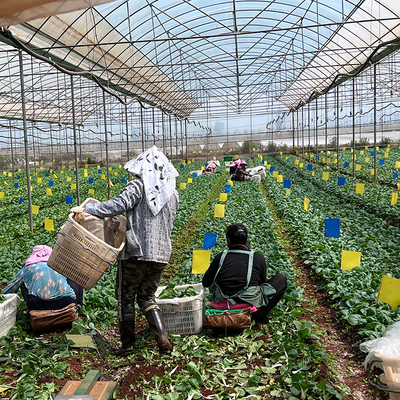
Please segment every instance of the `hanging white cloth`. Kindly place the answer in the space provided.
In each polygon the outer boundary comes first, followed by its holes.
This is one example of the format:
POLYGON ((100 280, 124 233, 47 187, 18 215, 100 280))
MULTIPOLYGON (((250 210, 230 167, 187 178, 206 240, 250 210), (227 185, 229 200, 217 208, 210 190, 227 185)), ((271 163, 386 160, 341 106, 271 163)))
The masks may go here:
POLYGON ((151 210, 153 215, 157 215, 175 191, 176 185, 176 178, 179 174, 164 154, 155 146, 152 147, 125 164, 124 168, 133 175, 141 178, 144 184, 147 205, 151 210))

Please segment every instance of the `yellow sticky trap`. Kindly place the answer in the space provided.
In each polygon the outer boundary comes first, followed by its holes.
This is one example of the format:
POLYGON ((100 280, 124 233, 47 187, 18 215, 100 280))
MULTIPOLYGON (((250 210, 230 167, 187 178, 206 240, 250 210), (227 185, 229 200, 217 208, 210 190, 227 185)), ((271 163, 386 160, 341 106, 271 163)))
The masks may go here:
POLYGON ((373 175, 375 174, 375 172, 373 168, 370 170, 370 174, 373 175))
POLYGON ((40 167, 40 170, 43 170, 43 167, 40 167))
POLYGON ((334 157, 337 157, 337 153, 334 153, 334 157))
POLYGON ((329 172, 323 172, 322 179, 323 180, 327 180, 325 181, 329 180, 329 172))
POLYGON ((330 164, 330 159, 328 158, 326 163, 329 164, 330 164))
POLYGON ((375 148, 377 152, 378 150, 379 152, 379 146, 378 146, 375 148))
POLYGON ((353 153, 353 148, 349 149, 351 150, 351 153, 353 153))
POLYGON ((186 188, 186 183, 182 182, 180 184, 180 190, 185 190, 186 188))
POLYGON ((109 157, 112 159, 115 157, 112 155, 109 157))
POLYGON ((333 163, 335 164, 339 161, 337 159, 334 159, 333 163))
POLYGON ((370 158, 369 157, 365 157, 365 162, 369 162, 370 160, 370 158))
POLYGON ((192 265, 192 274, 204 274, 207 270, 210 265, 211 251, 212 250, 193 250, 192 265))
POLYGON ((315 176, 315 171, 312 171, 312 176, 315 176))
POLYGON ((7 175, 7 172, 5 171, 3 171, 3 175, 7 175))
POLYGON ((88 191, 88 194, 90 194, 94 195, 94 189, 90 188, 88 191))
POLYGON ((8 177, 12 177, 12 173, 10 171, 8 174, 8 177))
POLYGON ((38 184, 42 183, 42 178, 38 177, 40 178, 37 178, 37 182, 38 184))
POLYGON ((296 159, 295 161, 295 165, 299 165, 299 159, 296 159))
POLYGON ((323 163, 327 163, 327 160, 324 156, 323 161, 323 163))
POLYGON ((389 157, 389 153, 387 152, 384 153, 384 158, 388 158, 389 157))
POLYGON ((88 168, 88 164, 85 164, 85 168, 88 168))
POLYGON ((5 194, 4 192, 0 192, 0 199, 3 199, 5 194))
POLYGON ((101 174, 101 179, 104 180, 106 179, 105 174, 101 174))
POLYGON ((280 153, 281 157, 283 153, 282 154, 282 150, 280 153))
POLYGON ((344 270, 350 270, 350 271, 354 268, 358 266, 360 266, 361 260, 361 252, 347 251, 342 251, 341 262, 341 269, 344 270))
POLYGON ((52 196, 52 192, 51 188, 46 188, 46 195, 48 196, 52 196))
POLYGON ((188 160, 188 163, 186 164, 190 165, 191 164, 191 160, 188 160))
POLYGON ((233 186, 233 181, 232 180, 228 180, 227 183, 228 185, 233 186))
POLYGON ((194 163, 195 162, 195 158, 192 158, 192 163, 194 163))
POLYGON ((353 163, 351 162, 349 165, 350 169, 351 168, 353 167, 353 163))
POLYGON ((122 165, 118 165, 118 168, 121 169, 122 167, 122 165))
POLYGON ((285 194, 286 198, 290 193, 291 189, 287 188, 286 191, 286 196, 285 194))
POLYGON ((45 219, 45 230, 50 231, 54 231, 54 221, 51 219, 45 219))
POLYGON ((201 166, 201 170, 203 171, 205 167, 203 166, 201 166))
POLYGON ((380 286, 377 300, 388 304, 393 308, 391 309, 396 309, 400 304, 400 280, 395 278, 383 275, 380 286))
POLYGON ((346 149, 346 147, 343 147, 343 151, 347 150, 346 149))
POLYGON ((310 158, 314 158, 314 154, 310 154, 310 158))
POLYGON ((361 171, 361 164, 356 164, 356 168, 355 166, 356 171, 361 171))
POLYGON ((71 177, 67 177, 66 180, 66 182, 70 182, 71 181, 71 177))
POLYGON ((274 170, 273 173, 272 177, 273 176, 274 178, 278 178, 277 177, 279 174, 280 173, 276 170, 274 170))
POLYGON ((267 164, 268 166, 267 161, 264 160, 263 163, 264 166, 267 166, 267 164))
POLYGON ((8 185, 7 181, 4 181, 4 185, 8 185))
POLYGON ((310 200, 308 198, 304 198, 303 208, 306 212, 308 209, 308 208, 310 200))
POLYGON ((188 178, 187 183, 192 183, 193 181, 193 179, 192 178, 188 178))
POLYGON ((59 172, 62 174, 64 174, 64 171, 62 170, 59 172))
POLYGON ((71 185, 71 189, 74 190, 76 190, 76 183, 72 183, 71 185))
POLYGON ((220 201, 227 201, 227 193, 220 193, 219 200, 220 201))
POLYGON ((215 204, 214 209, 214 217, 217 218, 224 218, 225 214, 225 205, 223 204, 215 204))
POLYGON ((277 181, 278 183, 282 183, 283 181, 283 175, 278 175, 277 177, 277 181))
POLYGON ((114 175, 117 176, 118 176, 118 172, 114 172, 114 175))
POLYGON ((360 155, 364 155, 364 150, 360 150, 360 155))
POLYGON ((36 215, 39 213, 39 206, 35 205, 32 205, 32 213, 36 215))
POLYGON ((366 144, 365 149, 368 149, 368 145, 367 146, 366 144))
POLYGON ((84 172, 84 177, 87 178, 88 177, 88 173, 86 172, 84 172))
POLYGON ((112 171, 112 167, 109 167, 109 172, 111 172, 112 171))
POLYGON ((395 164, 395 168, 400 168, 400 161, 396 161, 395 164))
POLYGON ((300 163, 299 166, 301 168, 303 168, 303 163, 300 163))
POLYGON ((19 167, 18 172, 21 172, 21 169, 19 167))
POLYGON ((100 169, 100 165, 97 165, 97 169, 100 169))
POLYGON ((365 185, 366 184, 360 183, 356 183, 356 193, 362 194, 364 193, 365 185))
POLYGON ((59 177, 55 174, 53 174, 53 177, 56 179, 59 177))
POLYGON ((217 160, 216 159, 216 157, 213 157, 213 161, 217 160))
POLYGON ((112 182, 110 181, 112 180, 109 180, 108 185, 109 187, 113 187, 114 186, 112 182))
POLYGON ((397 190, 400 190, 400 183, 397 183, 397 190))
POLYGON ((398 194, 397 192, 393 192, 392 195, 391 201, 391 205, 393 205, 397 204, 398 198, 398 194))

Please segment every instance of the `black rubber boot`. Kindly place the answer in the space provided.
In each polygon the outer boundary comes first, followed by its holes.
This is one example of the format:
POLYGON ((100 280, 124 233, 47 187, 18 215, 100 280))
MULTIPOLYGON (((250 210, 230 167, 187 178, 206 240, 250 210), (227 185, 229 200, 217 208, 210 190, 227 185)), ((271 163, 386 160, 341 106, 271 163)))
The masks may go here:
POLYGON ((121 348, 115 351, 114 354, 115 356, 119 356, 123 355, 128 352, 128 349, 134 346, 135 342, 135 321, 129 321, 127 322, 123 321, 119 321, 120 336, 121 342, 121 348))
POLYGON ((146 318, 149 324, 150 331, 153 333, 156 339, 158 347, 160 352, 167 352, 172 350, 172 346, 168 338, 168 335, 165 329, 165 326, 161 310, 156 308, 155 308, 145 313, 146 318))

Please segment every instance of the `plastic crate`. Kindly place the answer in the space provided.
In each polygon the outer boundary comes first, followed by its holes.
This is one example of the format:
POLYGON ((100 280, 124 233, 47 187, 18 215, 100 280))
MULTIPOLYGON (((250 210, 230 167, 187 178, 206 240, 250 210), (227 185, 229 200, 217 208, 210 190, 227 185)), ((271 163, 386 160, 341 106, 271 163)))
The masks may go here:
MULTIPOLYGON (((72 212, 65 223, 60 229, 57 240, 54 247, 47 264, 53 269, 79 285, 86 289, 91 289, 114 262, 123 248, 125 243, 125 237, 126 219, 122 216, 117 217, 120 223, 119 229, 115 230, 114 239, 116 248, 106 243, 92 234, 73 219, 72 212)), ((83 208, 88 202, 97 203, 97 200, 89 198, 82 204, 83 208)))
POLYGON ((398 391, 398 393, 393 392, 389 392, 391 400, 400 400, 400 358, 393 356, 387 356, 377 352, 375 352, 375 356, 382 361, 383 368, 385 375, 380 378, 383 383, 386 384, 389 389, 398 391))
POLYGON ((0 304, 0 337, 7 335, 8 331, 16 324, 16 320, 17 310, 21 302, 21 300, 17 294, 4 294, 4 296, 7 300, 0 304))
POLYGON ((198 295, 184 298, 164 299, 158 299, 157 297, 167 286, 160 286, 156 292, 156 301, 162 312, 164 319, 167 332, 177 334, 197 334, 202 330, 205 318, 204 289, 201 283, 199 284, 188 284, 175 286, 175 289, 182 291, 186 290, 190 286, 192 285, 198 295))

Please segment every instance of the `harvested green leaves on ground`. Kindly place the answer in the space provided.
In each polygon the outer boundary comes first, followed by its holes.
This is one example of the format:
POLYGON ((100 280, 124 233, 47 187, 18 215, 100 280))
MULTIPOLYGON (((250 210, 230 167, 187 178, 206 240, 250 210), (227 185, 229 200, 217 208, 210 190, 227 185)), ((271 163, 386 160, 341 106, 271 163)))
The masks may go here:
POLYGON ((181 291, 177 289, 175 289, 175 285, 171 284, 172 285, 169 285, 162 291, 158 297, 158 299, 165 299, 182 298, 196 296, 197 294, 196 290, 192 287, 194 286, 189 286, 188 288, 183 291, 181 291))

